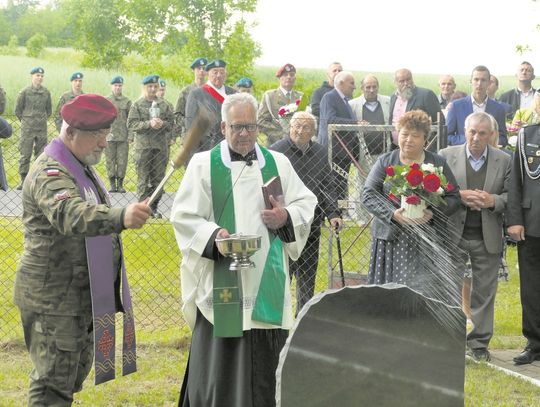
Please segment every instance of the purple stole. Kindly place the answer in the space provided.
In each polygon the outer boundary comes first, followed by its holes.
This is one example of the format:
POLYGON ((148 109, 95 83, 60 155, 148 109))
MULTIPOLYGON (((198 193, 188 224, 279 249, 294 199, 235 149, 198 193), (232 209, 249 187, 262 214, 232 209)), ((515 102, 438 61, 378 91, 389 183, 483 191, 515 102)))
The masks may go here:
MULTIPOLYGON (((115 302, 112 239, 111 235, 85 237, 86 250, 90 282, 93 315, 95 372, 95 385, 100 384, 115 378, 115 315, 116 311, 115 302)), ((82 198, 91 202, 110 205, 106 188, 92 168, 88 168, 97 184, 90 178, 81 164, 59 138, 55 138, 45 149, 45 153, 60 163, 75 179, 82 198), (101 196, 106 197, 103 203, 101 196)), ((121 254, 121 272, 122 304, 125 311, 123 321, 123 338, 122 375, 127 375, 136 371, 136 345, 133 312, 130 293, 124 262, 121 254)))

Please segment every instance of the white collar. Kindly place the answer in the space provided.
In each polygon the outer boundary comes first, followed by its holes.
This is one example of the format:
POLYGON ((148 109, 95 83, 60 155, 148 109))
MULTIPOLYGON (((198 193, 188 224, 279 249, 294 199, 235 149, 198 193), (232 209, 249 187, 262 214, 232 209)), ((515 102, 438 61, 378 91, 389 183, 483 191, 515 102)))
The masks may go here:
MULTIPOLYGON (((232 164, 230 155, 229 146, 227 140, 222 140, 221 145, 221 155, 222 161, 225 166, 230 169, 232 164)), ((257 162, 261 170, 265 165, 265 159, 260 148, 256 142, 255 149, 257 157, 257 162)))

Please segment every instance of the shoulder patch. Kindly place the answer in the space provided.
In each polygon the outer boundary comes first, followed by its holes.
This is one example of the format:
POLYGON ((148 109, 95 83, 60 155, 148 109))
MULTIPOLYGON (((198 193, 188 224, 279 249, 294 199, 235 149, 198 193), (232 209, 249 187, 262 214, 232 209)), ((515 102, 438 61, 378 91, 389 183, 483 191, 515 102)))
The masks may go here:
POLYGON ((65 200, 71 197, 71 196, 68 190, 64 190, 54 195, 54 201, 56 202, 65 200))
POLYGON ((46 169, 45 169, 47 176, 57 176, 61 173, 60 172, 58 169, 48 168, 46 169))

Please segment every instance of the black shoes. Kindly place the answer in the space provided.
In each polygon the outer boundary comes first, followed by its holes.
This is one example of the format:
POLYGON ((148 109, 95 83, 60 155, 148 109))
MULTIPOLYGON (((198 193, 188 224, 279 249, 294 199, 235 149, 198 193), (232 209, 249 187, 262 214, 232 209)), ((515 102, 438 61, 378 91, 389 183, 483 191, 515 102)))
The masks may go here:
POLYGON ((466 353, 467 356, 471 357, 474 361, 479 362, 488 362, 491 360, 491 356, 489 351, 487 349, 483 348, 479 348, 477 349, 468 349, 466 353))
POLYGON ((525 348, 519 355, 513 358, 514 363, 517 365, 531 364, 532 363, 536 360, 540 360, 540 352, 536 352, 528 348, 525 348))

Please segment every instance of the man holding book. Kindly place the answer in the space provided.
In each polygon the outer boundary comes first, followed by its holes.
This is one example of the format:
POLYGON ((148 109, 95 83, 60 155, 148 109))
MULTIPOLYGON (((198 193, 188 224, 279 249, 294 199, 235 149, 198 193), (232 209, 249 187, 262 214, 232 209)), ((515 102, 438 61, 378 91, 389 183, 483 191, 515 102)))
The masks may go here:
POLYGON ((183 309, 186 320, 193 331, 190 353, 179 402, 181 406, 195 405, 214 406, 220 405, 265 406, 275 405, 275 375, 279 354, 293 322, 291 294, 289 288, 288 258, 297 260, 307 240, 317 200, 302 182, 285 156, 279 153, 269 151, 257 144, 257 102, 252 95, 244 93, 226 96, 222 106, 221 130, 226 139, 211 150, 195 154, 189 164, 173 204, 171 215, 177 241, 183 255, 181 270, 183 309), (261 248, 250 258, 256 266, 238 271, 229 269, 230 260, 220 253, 215 242, 217 238, 226 238, 233 234, 261 235, 261 248), (272 208, 266 208, 261 187, 274 177, 279 177, 283 192, 282 196, 267 196, 272 208))

